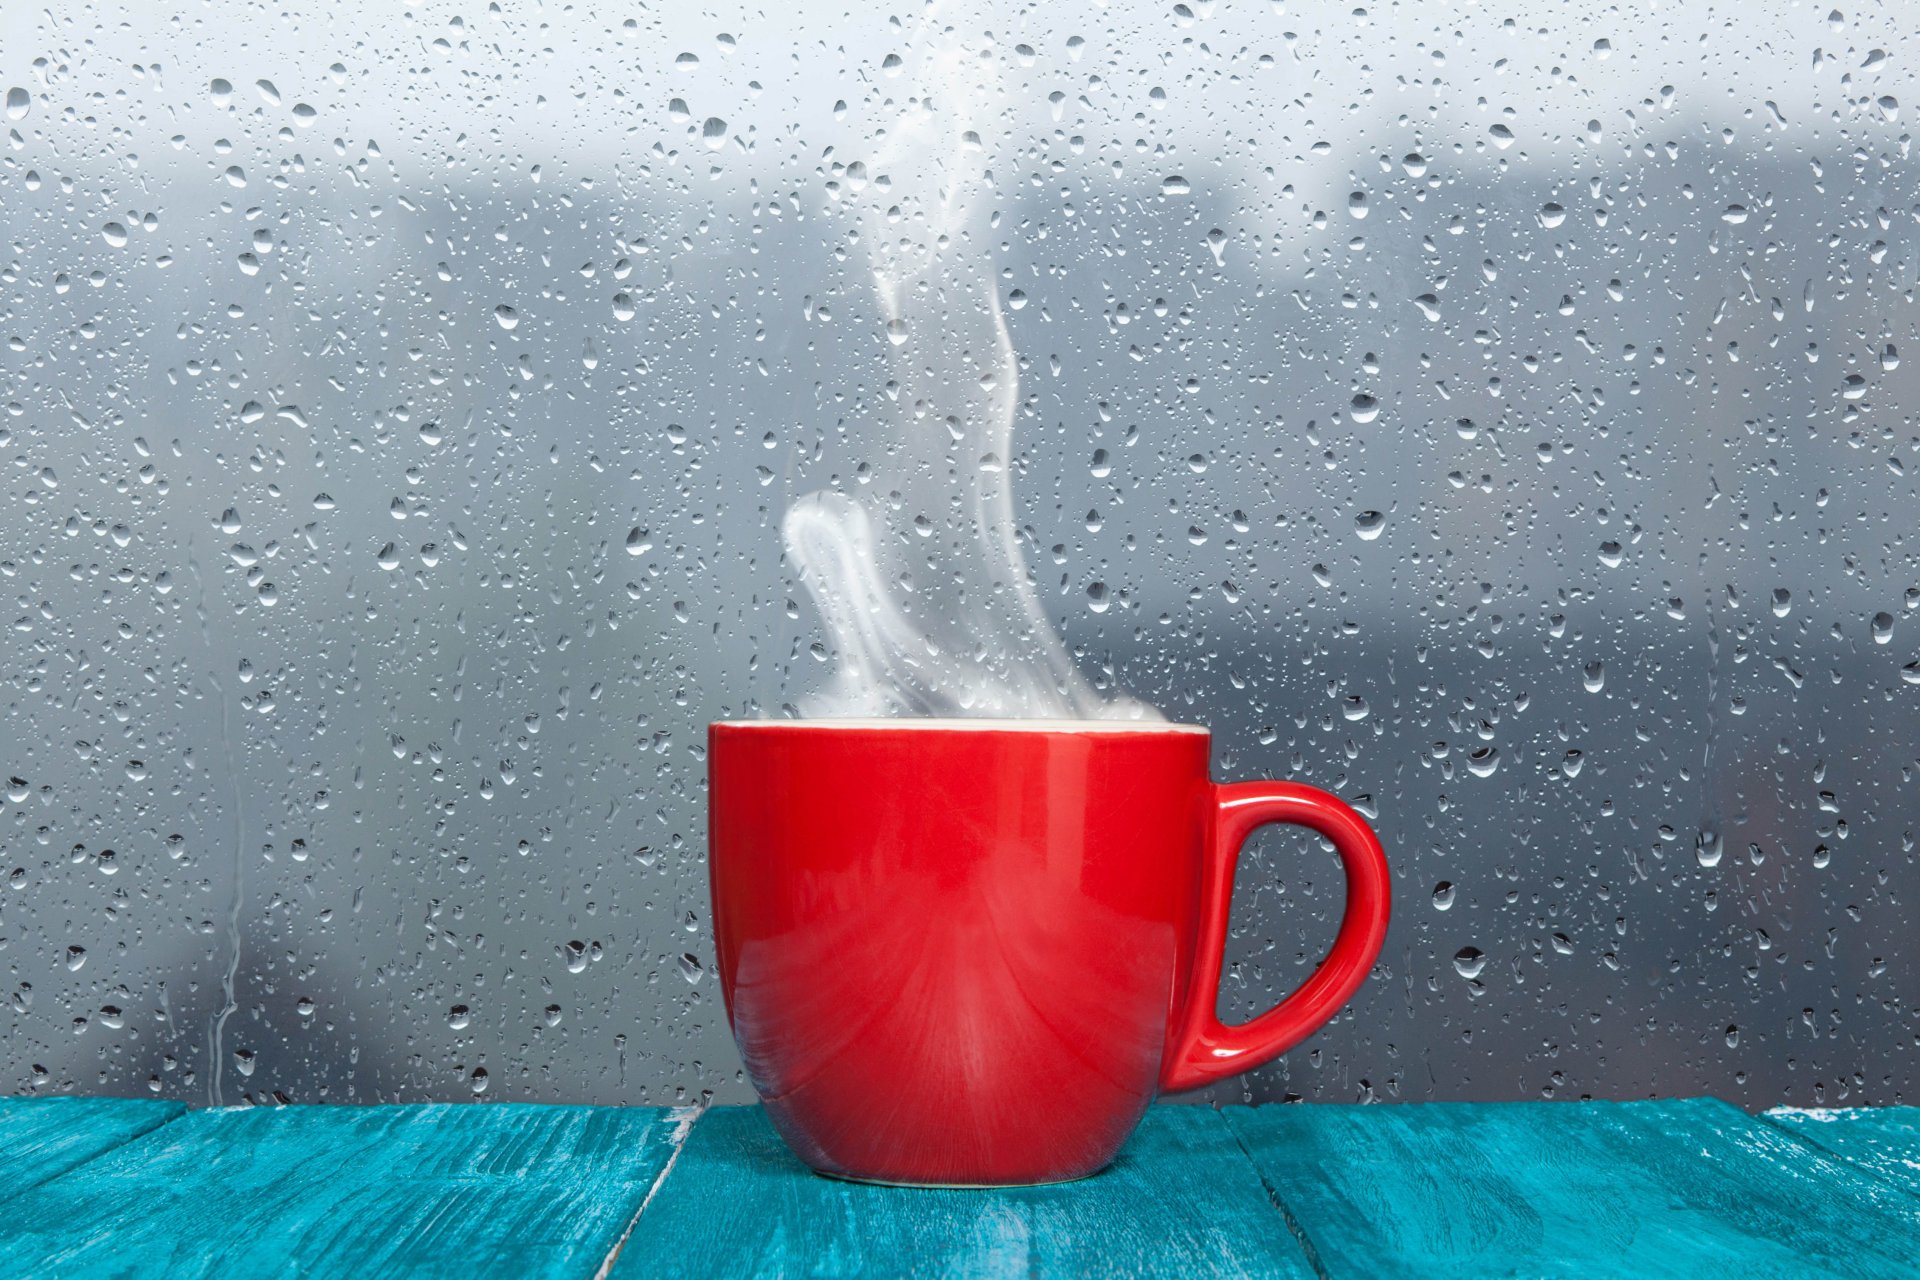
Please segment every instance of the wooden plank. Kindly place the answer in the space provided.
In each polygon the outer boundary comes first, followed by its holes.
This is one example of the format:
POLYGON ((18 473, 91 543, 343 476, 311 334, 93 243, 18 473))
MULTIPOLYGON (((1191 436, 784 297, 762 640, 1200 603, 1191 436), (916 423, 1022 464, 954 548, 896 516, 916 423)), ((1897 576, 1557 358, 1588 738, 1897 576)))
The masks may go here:
POLYGON ((686 1128, 677 1115, 663 1110, 455 1103, 423 1106, 239 1108, 195 1112, 10 1200, 0 1238, 0 1275, 337 1276, 592 1277, 638 1212, 686 1128))
POLYGON ((1625 1275, 1706 1280, 1712 1277, 1799 1276, 1912 1277, 1920 1265, 1920 1201, 1717 1101, 1703 1099, 1677 1102, 1271 1107, 1225 1113, 1325 1276, 1625 1275))
POLYGON ((615 1262, 613 1280, 715 1275, 1222 1276, 1310 1277, 1312 1273, 1253 1170, 1217 1113, 1199 1106, 1155 1108, 1112 1168, 1083 1182, 1040 1188, 961 1190, 877 1187, 830 1180, 811 1173, 786 1150, 759 1108, 714 1108, 694 1126, 678 1161, 615 1262))
POLYGON ((0 1203, 10 1199, 171 1121, 186 1110, 182 1103, 147 1099, 61 1097, 0 1099, 0 1203))
POLYGON ((1855 1167, 1894 1183, 1920 1196, 1920 1108, 1908 1107, 1817 1109, 1776 1108, 1762 1114, 1761 1119, 1779 1126, 1796 1137, 1838 1157, 1855 1167))

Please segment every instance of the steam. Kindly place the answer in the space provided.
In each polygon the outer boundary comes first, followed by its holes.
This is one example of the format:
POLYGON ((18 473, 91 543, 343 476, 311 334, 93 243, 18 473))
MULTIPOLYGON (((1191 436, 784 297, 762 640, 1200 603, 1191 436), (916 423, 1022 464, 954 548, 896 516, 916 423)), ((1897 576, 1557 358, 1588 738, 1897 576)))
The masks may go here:
POLYGON ((881 109, 900 113, 867 163, 852 162, 837 176, 872 271, 879 315, 891 349, 886 420, 858 498, 826 489, 797 499, 782 522, 786 551, 821 613, 838 664, 826 688, 798 703, 803 716, 943 716, 1160 719, 1155 709, 1117 693, 1099 691, 1079 671, 1049 622, 1024 557, 1013 505, 1012 434, 1019 403, 1019 366, 1001 307, 992 257, 996 218, 991 126, 1009 115, 998 46, 979 22, 947 24, 932 5, 913 28, 906 57, 919 59, 881 109))

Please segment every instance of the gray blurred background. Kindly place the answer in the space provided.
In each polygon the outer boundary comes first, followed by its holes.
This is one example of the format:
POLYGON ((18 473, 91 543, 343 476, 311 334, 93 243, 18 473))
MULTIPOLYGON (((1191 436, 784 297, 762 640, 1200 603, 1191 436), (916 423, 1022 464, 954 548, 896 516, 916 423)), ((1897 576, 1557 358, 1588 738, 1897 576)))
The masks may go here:
MULTIPOLYGON (((0 4, 0 446, 4 821, 0 821, 0 1088, 242 1102, 468 1098, 647 1103, 747 1098, 713 978, 704 875, 704 723, 778 710, 821 679, 816 616, 781 558, 777 520, 796 493, 861 483, 824 462, 885 379, 887 345, 838 194, 902 81, 887 64, 920 9, 448 3, 27 5, 0 4)), ((1374 977, 1332 1027, 1214 1099, 1404 1100, 1719 1094, 1746 1106, 1910 1101, 1920 1078, 1920 969, 1907 912, 1920 893, 1920 596, 1916 334, 1915 30, 1896 7, 1187 3, 1011 7, 952 19, 1006 74, 996 239, 977 248, 1003 290, 1024 377, 1014 465, 1031 570, 1083 670, 1214 732, 1219 777, 1291 777, 1336 791, 1374 816, 1394 867, 1398 914, 1374 977)), ((1297 985, 1333 935, 1342 888, 1330 853, 1269 831, 1242 868, 1224 1002, 1248 1013, 1297 985)))

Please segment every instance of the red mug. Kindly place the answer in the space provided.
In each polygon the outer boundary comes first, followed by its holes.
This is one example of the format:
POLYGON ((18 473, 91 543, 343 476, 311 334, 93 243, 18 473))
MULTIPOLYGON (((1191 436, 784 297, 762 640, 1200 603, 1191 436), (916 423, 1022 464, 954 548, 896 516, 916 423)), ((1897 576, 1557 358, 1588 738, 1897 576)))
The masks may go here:
POLYGON ((837 1177, 898 1184, 957 1186, 1040 1184, 1082 1178, 1108 1165, 1158 1092, 1196 1088, 1244 1072, 1285 1052, 1331 1018, 1362 983, 1384 941, 1391 891, 1379 840, 1353 808, 1323 791, 1279 781, 1217 784, 1209 780, 1209 733, 1200 727, 1126 722, 950 720, 732 721, 709 727, 712 916, 723 996, 749 1079, 782 1138, 812 1168, 837 1177), (1307 825, 1334 843, 1347 877, 1345 915, 1329 956, 1293 995, 1244 1025, 1219 1022, 1215 1004, 1236 864, 1246 836, 1267 822, 1307 825))

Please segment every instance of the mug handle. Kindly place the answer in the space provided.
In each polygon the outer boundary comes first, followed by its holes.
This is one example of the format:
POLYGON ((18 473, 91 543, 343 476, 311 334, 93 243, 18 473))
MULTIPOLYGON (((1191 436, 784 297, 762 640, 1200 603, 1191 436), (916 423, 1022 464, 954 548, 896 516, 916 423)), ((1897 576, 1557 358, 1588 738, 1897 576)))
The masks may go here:
POLYGON ((1331 1018, 1362 984, 1384 942, 1390 909, 1389 873, 1382 848, 1373 831, 1353 808, 1327 792, 1298 784, 1264 781, 1213 785, 1214 813, 1199 903, 1200 922, 1191 979, 1183 1008, 1176 1010, 1160 1082, 1165 1092, 1198 1088, 1258 1067, 1298 1044, 1331 1018), (1236 868, 1243 843, 1254 830, 1271 822, 1307 826, 1330 840, 1341 858, 1347 887, 1344 915, 1334 945, 1318 969, 1291 996, 1247 1023, 1226 1026, 1217 1017, 1218 987, 1236 868))

